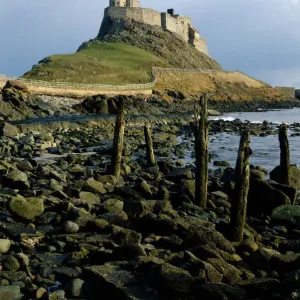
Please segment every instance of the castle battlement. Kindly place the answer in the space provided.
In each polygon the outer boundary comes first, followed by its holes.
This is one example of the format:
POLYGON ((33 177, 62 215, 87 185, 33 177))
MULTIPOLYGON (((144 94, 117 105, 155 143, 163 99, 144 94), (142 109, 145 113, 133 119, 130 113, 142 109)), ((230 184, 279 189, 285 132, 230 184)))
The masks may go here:
POLYGON ((179 14, 174 15, 174 9, 170 9, 166 12, 161 12, 151 9, 140 7, 140 0, 110 0, 109 5, 105 10, 104 14, 104 18, 102 22, 98 37, 103 37, 110 32, 113 27, 115 32, 122 31, 126 22, 134 21, 154 26, 158 26, 165 30, 171 31, 180 37, 185 41, 196 48, 198 50, 208 55, 206 40, 201 38, 199 32, 192 26, 192 18, 179 15, 179 14))

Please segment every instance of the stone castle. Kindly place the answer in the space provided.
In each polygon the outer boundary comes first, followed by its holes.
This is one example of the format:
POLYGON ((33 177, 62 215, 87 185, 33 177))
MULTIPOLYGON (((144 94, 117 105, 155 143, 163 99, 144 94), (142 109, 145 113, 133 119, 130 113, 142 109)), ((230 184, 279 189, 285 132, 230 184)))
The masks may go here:
POLYGON ((103 37, 113 29, 114 32, 122 30, 126 22, 134 21, 154 26, 159 26, 164 30, 168 30, 176 34, 188 43, 193 46, 198 50, 208 55, 208 52, 206 40, 201 38, 199 33, 192 25, 192 20, 191 18, 175 14, 173 9, 168 9, 168 11, 162 13, 152 9, 140 8, 140 0, 110 0, 109 5, 105 10, 103 19, 98 37, 103 37))

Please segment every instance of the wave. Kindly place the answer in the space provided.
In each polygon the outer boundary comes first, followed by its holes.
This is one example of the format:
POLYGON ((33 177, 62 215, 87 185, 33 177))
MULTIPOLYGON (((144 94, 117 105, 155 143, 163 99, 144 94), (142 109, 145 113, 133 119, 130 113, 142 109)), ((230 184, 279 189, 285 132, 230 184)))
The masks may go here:
POLYGON ((209 119, 215 121, 221 120, 226 121, 234 121, 236 118, 228 116, 226 117, 213 117, 209 119))

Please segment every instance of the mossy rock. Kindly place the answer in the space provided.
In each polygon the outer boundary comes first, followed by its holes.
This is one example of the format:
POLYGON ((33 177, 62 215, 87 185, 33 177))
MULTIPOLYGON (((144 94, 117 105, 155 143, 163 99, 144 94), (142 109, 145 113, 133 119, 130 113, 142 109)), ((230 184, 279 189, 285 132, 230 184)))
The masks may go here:
POLYGON ((27 190, 30 188, 30 184, 28 180, 28 178, 26 174, 20 171, 16 170, 13 170, 9 172, 8 173, 3 179, 3 184, 8 187, 23 190, 27 190))
POLYGON ((44 211, 44 206, 43 199, 39 198, 27 198, 27 199, 20 197, 14 197, 10 200, 9 204, 9 208, 12 213, 17 216, 23 219, 28 220, 32 220, 36 217, 41 215, 44 211))

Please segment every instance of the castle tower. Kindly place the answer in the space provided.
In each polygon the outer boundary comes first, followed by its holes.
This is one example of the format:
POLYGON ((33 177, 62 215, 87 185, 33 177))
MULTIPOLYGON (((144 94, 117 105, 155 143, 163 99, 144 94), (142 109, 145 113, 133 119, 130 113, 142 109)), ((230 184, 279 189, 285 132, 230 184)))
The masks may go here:
POLYGON ((140 7, 140 0, 126 0, 126 6, 129 7, 140 7))
POLYGON ((126 7, 126 0, 110 0, 109 2, 109 6, 112 7, 126 7))
POLYGON ((140 0, 110 0, 109 2, 109 6, 112 7, 140 7, 140 0))

